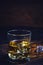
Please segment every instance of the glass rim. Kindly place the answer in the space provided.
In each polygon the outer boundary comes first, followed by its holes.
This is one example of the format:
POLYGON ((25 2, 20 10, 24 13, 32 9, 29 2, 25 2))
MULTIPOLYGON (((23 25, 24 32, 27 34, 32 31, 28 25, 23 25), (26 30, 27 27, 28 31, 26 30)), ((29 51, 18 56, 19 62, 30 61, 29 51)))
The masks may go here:
POLYGON ((31 31, 29 30, 23 30, 25 29, 21 30, 16 30, 18 29, 14 30, 10 30, 6 33, 9 35, 16 36, 24 36, 31 35, 31 31), (28 33, 26 33, 22 34, 24 33, 20 34, 17 34, 13 33, 15 34, 10 33, 14 31, 15 32, 16 31, 21 32, 19 31, 24 32, 22 31, 26 32, 28 33))

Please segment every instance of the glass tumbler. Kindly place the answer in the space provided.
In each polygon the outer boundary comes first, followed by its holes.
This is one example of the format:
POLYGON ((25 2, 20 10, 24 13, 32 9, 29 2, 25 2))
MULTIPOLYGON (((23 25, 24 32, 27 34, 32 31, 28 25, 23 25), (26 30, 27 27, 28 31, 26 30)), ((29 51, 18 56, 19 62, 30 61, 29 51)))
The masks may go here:
POLYGON ((30 46, 31 42, 30 44, 31 38, 31 31, 27 30, 9 30, 7 34, 8 36, 8 41, 9 39, 8 44, 8 57, 9 57, 11 61, 18 60, 28 59, 29 62, 30 60, 30 46))

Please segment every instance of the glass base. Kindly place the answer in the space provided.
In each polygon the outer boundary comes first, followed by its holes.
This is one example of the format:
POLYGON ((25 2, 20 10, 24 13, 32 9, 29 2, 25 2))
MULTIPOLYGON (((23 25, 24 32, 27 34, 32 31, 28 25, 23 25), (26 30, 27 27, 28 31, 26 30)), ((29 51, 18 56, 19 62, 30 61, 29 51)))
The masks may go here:
POLYGON ((8 62, 13 63, 17 63, 21 64, 26 63, 30 61, 30 58, 29 58, 17 59, 13 60, 8 57, 8 62))

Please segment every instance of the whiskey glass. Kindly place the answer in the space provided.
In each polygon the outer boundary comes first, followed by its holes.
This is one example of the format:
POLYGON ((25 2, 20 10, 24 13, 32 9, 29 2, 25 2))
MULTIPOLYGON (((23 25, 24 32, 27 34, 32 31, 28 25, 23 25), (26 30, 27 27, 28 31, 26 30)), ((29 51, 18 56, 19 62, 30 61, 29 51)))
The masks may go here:
POLYGON ((8 36, 8 41, 9 39, 8 44, 8 56, 10 60, 14 62, 16 60, 21 60, 25 59, 29 61, 30 61, 30 47, 31 41, 30 43, 31 39, 31 31, 27 30, 9 30, 7 34, 8 36))

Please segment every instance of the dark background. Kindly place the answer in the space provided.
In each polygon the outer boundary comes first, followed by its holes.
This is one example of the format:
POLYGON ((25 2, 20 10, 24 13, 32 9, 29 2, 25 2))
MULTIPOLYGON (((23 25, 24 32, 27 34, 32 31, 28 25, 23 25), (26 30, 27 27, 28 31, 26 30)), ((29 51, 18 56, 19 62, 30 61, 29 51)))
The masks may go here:
POLYGON ((0 3, 0 26, 14 26, 16 25, 21 26, 25 26, 23 25, 27 26, 38 27, 43 27, 43 1, 34 0, 36 1, 32 0, 19 0, 9 1, 5 1, 1 0, 0 3))
POLYGON ((2 42, 7 41, 7 34, 8 30, 13 29, 26 29, 31 30, 32 34, 32 40, 39 40, 37 41, 42 40, 43 40, 43 1, 39 0, 41 1, 37 0, 33 1, 35 0, 15 0, 13 1, 14 0, 10 1, 6 0, 8 1, 4 0, 5 1, 1 0, 0 3, 0 43, 4 43, 2 42))

